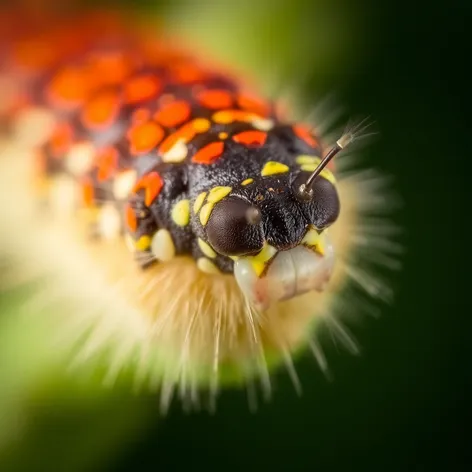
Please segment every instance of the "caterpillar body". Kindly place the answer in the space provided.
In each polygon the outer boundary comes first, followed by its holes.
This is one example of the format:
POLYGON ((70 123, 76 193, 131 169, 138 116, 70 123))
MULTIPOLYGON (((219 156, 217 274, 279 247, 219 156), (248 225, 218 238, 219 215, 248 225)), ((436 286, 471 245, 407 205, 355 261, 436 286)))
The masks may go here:
MULTIPOLYGON (((28 149, 28 169, 33 172, 22 188, 15 179, 14 189, 23 197, 24 218, 15 211, 11 242, 27 261, 57 275, 55 285, 80 306, 68 320, 75 328, 58 332, 77 339, 87 331, 78 356, 82 361, 112 346, 109 363, 111 379, 129 362, 137 362, 141 378, 162 389, 165 404, 177 386, 183 397, 196 397, 199 388, 210 387, 215 392, 220 383, 246 381, 259 377, 269 393, 271 366, 284 360, 298 388, 291 355, 298 349, 310 344, 323 368, 326 364, 313 337, 313 328, 323 318, 353 347, 332 309, 342 298, 349 276, 376 293, 381 284, 361 269, 349 265, 359 233, 361 212, 370 211, 376 217, 378 180, 369 176, 342 179, 332 161, 318 173, 307 198, 299 191, 321 163, 328 150, 312 127, 285 119, 275 102, 261 98, 243 81, 159 38, 144 28, 131 29, 123 20, 109 15, 84 15, 50 23, 36 34, 29 24, 6 40, 2 49, 3 81, 17 92, 2 95, 4 121, 13 132, 15 146, 28 149), (38 202, 45 204, 40 212, 38 202)), ((374 234, 380 219, 364 226, 372 233, 370 254, 389 246, 374 234)))

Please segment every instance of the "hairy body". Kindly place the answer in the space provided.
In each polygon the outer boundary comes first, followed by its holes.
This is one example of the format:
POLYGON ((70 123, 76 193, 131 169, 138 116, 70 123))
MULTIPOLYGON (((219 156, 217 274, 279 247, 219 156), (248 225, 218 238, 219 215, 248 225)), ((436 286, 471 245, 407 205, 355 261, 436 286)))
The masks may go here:
MULTIPOLYGON (((345 281, 353 272, 349 262, 362 213, 375 207, 376 180, 352 178, 339 182, 332 164, 318 175, 309 199, 301 199, 298 190, 327 154, 318 135, 307 124, 289 122, 281 115, 276 104, 259 97, 243 82, 149 33, 127 28, 118 18, 94 15, 55 25, 44 32, 19 31, 2 54, 5 81, 20 87, 3 111, 4 122, 17 133, 9 155, 28 149, 27 169, 20 163, 8 166, 17 176, 30 174, 35 184, 31 193, 31 179, 6 179, 4 188, 13 185, 22 209, 14 218, 16 252, 35 254, 34 262, 57 277, 56 283, 78 306, 72 321, 81 328, 73 336, 93 328, 87 341, 82 343, 79 356, 82 360, 113 345, 110 367, 111 378, 125 365, 138 359, 142 374, 164 387, 165 399, 177 384, 185 396, 204 384, 216 388, 219 379, 238 380, 261 376, 266 390, 270 390, 269 372, 271 364, 284 360, 298 387, 290 355, 302 346, 311 345, 322 367, 325 363, 311 333, 318 320, 327 319, 352 347, 351 342, 332 314, 333 294, 341 301, 345 281), (37 210, 41 196, 47 216, 37 210)), ((371 287, 373 282, 357 271, 358 278, 371 287)))

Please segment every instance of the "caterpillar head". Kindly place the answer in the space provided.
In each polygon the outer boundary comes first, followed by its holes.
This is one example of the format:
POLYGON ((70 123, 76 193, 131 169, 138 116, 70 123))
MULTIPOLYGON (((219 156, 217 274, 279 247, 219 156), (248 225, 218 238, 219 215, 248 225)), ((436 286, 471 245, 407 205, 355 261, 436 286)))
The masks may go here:
POLYGON ((262 311, 275 301, 287 299, 312 290, 323 290, 329 280, 334 265, 334 251, 326 232, 327 228, 336 221, 340 210, 340 203, 334 177, 330 171, 323 169, 329 160, 342 148, 338 145, 324 159, 316 164, 311 172, 304 170, 272 176, 264 176, 234 192, 215 206, 206 227, 207 242, 220 254, 231 257, 235 261, 234 274, 241 289, 255 307, 262 311))

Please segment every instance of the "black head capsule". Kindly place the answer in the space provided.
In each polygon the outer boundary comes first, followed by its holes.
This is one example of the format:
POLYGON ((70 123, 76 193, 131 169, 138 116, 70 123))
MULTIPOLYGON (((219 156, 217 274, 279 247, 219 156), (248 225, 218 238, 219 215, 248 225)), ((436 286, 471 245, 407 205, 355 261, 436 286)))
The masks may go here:
POLYGON ((292 191, 297 199, 301 211, 304 219, 311 225, 320 230, 325 229, 336 221, 340 212, 340 202, 338 192, 335 184, 329 179, 322 176, 314 181, 308 192, 304 192, 302 197, 300 197, 300 188, 305 185, 310 173, 302 171, 295 175, 292 184, 292 191))
POLYGON ((246 220, 249 225, 258 225, 261 221, 261 214, 257 207, 250 206, 246 211, 245 218, 246 216, 246 220))

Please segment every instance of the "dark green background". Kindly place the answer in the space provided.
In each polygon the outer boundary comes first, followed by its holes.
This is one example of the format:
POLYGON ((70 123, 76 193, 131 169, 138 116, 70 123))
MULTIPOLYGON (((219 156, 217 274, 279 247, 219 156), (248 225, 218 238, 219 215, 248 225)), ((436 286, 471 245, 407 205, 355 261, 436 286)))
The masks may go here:
POLYGON ((331 85, 341 92, 350 110, 372 114, 381 128, 382 138, 368 151, 371 161, 395 175, 406 205, 398 218, 407 227, 405 269, 398 279, 399 290, 394 306, 384 309, 381 320, 368 322, 355 330, 362 343, 364 355, 360 358, 329 356, 336 379, 330 384, 325 382, 308 357, 299 364, 304 386, 303 398, 297 399, 287 377, 280 378, 278 391, 273 402, 260 408, 257 415, 250 415, 240 395, 223 395, 217 416, 200 415, 184 416, 177 409, 146 438, 123 456, 119 471, 129 470, 139 464, 144 470, 201 467, 252 469, 397 471, 414 470, 466 470, 465 461, 470 440, 464 418, 467 410, 466 379, 470 380, 470 351, 467 346, 470 306, 462 303, 463 291, 459 288, 469 277, 464 263, 468 247, 463 228, 468 170, 467 159, 471 154, 462 140, 467 133, 466 116, 470 113, 460 94, 471 85, 464 65, 470 53, 470 39, 466 33, 470 19, 470 3, 446 2, 383 1, 370 3, 357 1, 355 8, 369 16, 366 33, 371 47, 368 59, 346 80, 342 75, 331 85))
MULTIPOLYGON (((467 70, 471 51, 468 30, 472 19, 470 2, 354 1, 334 3, 352 9, 361 20, 368 51, 356 69, 330 77, 329 84, 313 81, 313 87, 305 89, 306 99, 335 88, 350 114, 372 114, 382 137, 367 149, 365 159, 394 176, 405 205, 395 218, 408 230, 403 240, 407 248, 403 271, 392 278, 397 294, 393 305, 382 307, 381 319, 368 319, 352 328, 363 348, 361 357, 353 357, 327 343, 327 350, 334 381, 328 383, 319 372, 312 357, 306 355, 297 366, 305 391, 298 399, 286 374, 276 376, 276 392, 270 404, 260 403, 256 414, 249 413, 245 393, 231 392, 221 395, 216 416, 207 413, 183 414, 176 403, 167 417, 157 419, 157 401, 151 398, 133 400, 116 398, 114 415, 145 410, 147 429, 130 440, 120 441, 108 459, 100 463, 99 470, 226 470, 408 471, 465 470, 471 466, 467 416, 470 378, 470 303, 467 299, 469 275, 466 260, 469 251, 468 210, 471 150, 465 138, 471 135, 466 123, 470 111, 463 98, 471 83, 467 70)), ((85 417, 69 407, 61 418, 55 418, 54 407, 46 408, 31 439, 54 451, 51 441, 73 441, 79 427, 88 436, 100 423, 106 436, 114 429, 112 423, 104 427, 101 419, 103 405, 93 406, 85 417)), ((47 468, 69 471, 70 458, 54 460, 38 446, 47 468)), ((316 12, 316 6, 295 1, 300 21, 304 23, 316 12)), ((271 22, 270 7, 265 21, 271 22)), ((35 470, 43 470, 37 461, 35 470)))

